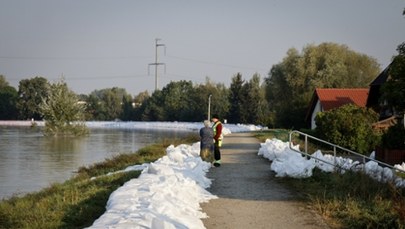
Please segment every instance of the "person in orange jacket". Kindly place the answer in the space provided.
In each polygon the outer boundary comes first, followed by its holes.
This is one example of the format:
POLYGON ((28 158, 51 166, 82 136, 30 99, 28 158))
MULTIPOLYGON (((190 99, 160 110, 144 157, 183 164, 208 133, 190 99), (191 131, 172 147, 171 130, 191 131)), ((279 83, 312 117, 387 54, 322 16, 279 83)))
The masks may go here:
POLYGON ((221 156, 220 149, 222 145, 223 136, 222 133, 222 128, 223 128, 222 124, 219 119, 219 116, 217 115, 213 115, 212 118, 213 126, 212 126, 214 134, 214 160, 213 164, 215 167, 219 167, 221 164, 221 156))

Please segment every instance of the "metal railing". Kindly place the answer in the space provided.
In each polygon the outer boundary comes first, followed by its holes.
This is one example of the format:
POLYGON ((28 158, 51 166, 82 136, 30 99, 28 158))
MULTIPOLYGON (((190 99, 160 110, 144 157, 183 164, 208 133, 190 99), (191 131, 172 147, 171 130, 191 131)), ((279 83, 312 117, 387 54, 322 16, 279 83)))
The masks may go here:
MULTIPOLYGON (((296 130, 289 132, 289 148, 294 151, 306 156, 333 166, 336 168, 349 170, 337 164, 337 149, 347 153, 358 157, 361 158, 363 165, 365 165, 367 161, 373 161, 377 163, 380 165, 387 167, 393 170, 393 172, 396 171, 400 172, 405 173, 405 171, 402 170, 394 167, 393 166, 386 163, 364 155, 358 153, 340 146, 323 140, 307 134, 296 130), (333 147, 333 159, 334 157, 333 164, 329 161, 324 160, 320 158, 315 157, 308 153, 308 139, 311 139, 322 143, 330 146, 333 147), (300 151, 301 150, 294 149, 293 144, 293 138, 292 140, 293 135, 298 136, 304 136, 304 152, 300 151)), ((365 168, 365 166, 362 167, 365 168)))

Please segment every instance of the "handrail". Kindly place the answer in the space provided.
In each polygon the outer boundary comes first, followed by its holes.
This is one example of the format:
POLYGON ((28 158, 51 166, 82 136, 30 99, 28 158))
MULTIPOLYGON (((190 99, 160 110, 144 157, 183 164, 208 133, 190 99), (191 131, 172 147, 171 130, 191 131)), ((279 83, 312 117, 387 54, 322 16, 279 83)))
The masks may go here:
POLYGON ((310 157, 328 164, 334 166, 335 168, 337 167, 345 169, 347 168, 340 167, 336 162, 336 149, 339 149, 347 152, 354 155, 358 156, 362 158, 363 164, 366 164, 366 160, 373 161, 380 165, 382 165, 389 168, 400 172, 405 173, 405 171, 402 170, 394 167, 384 162, 379 161, 375 159, 358 153, 340 146, 326 141, 315 137, 305 133, 295 130, 294 130, 289 133, 289 148, 294 151, 304 155, 310 157), (313 156, 308 153, 308 138, 318 141, 333 147, 333 151, 334 161, 333 163, 313 156), (299 135, 303 135, 305 138, 304 152, 294 149, 292 145, 292 136, 294 133, 299 135))

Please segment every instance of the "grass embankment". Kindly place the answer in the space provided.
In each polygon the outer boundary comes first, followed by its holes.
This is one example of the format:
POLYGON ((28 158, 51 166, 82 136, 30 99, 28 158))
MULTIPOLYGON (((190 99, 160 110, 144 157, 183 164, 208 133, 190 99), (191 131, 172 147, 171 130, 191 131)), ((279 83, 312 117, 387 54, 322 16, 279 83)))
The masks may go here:
POLYGON ((171 144, 176 145, 184 143, 192 143, 199 140, 195 135, 182 139, 165 139, 155 144, 143 148, 134 153, 120 155, 88 167, 79 168, 77 175, 71 179, 63 183, 54 184, 44 190, 34 193, 28 194, 22 197, 14 197, 0 202, 0 228, 81 228, 89 226, 100 216, 105 212, 106 203, 111 193, 131 179, 136 178, 140 175, 139 171, 126 172, 105 176, 107 173, 121 170, 131 165, 154 161, 165 155, 165 149, 171 144), (95 179, 90 179, 93 177, 98 177, 95 179))
MULTIPOLYGON (((387 183, 379 183, 363 173, 355 172, 347 172, 343 174, 335 173, 326 173, 315 169, 312 177, 303 179, 285 178, 279 178, 279 181, 301 194, 306 202, 323 217, 332 228, 405 228, 405 194, 403 189, 396 188, 393 184, 387 183)), ((264 132, 258 133, 257 137, 262 140, 275 137, 286 142, 288 138, 288 131, 284 130, 271 130, 264 132)))

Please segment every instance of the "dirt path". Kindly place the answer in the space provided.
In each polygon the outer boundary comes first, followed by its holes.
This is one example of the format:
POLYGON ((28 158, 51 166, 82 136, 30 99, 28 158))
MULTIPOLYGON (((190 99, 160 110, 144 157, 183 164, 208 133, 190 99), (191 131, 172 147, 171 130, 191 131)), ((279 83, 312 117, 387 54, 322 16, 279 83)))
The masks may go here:
POLYGON ((306 208, 302 202, 297 201, 294 197, 294 193, 286 189, 275 181, 274 174, 270 169, 270 162, 266 159, 257 155, 260 145, 258 140, 249 133, 239 133, 226 136, 222 150, 222 166, 218 168, 213 167, 207 176, 213 180, 213 184, 209 190, 212 194, 217 195, 220 199, 215 199, 202 205, 203 212, 206 212, 209 218, 203 220, 205 227, 209 229, 213 228, 230 229, 235 229, 240 228, 247 229, 254 228, 287 229, 328 228, 321 218, 306 208))

